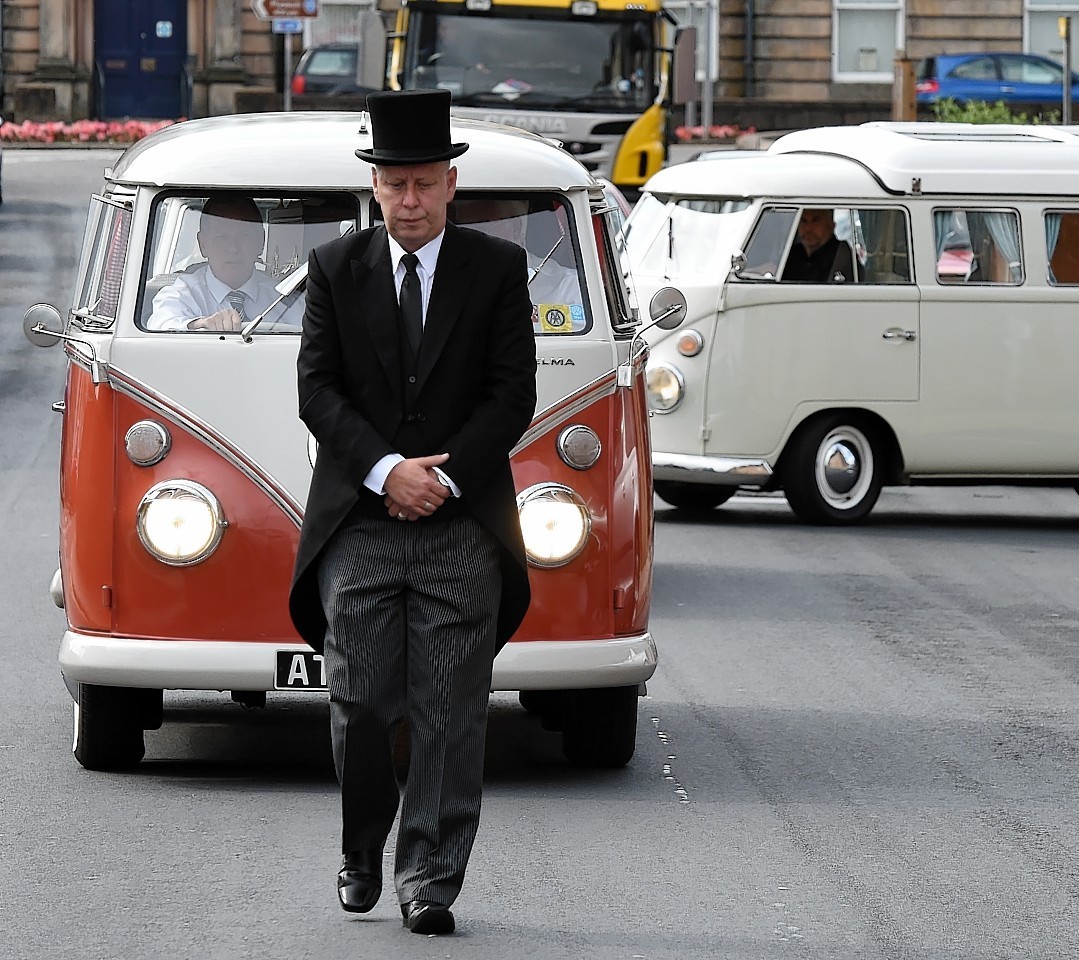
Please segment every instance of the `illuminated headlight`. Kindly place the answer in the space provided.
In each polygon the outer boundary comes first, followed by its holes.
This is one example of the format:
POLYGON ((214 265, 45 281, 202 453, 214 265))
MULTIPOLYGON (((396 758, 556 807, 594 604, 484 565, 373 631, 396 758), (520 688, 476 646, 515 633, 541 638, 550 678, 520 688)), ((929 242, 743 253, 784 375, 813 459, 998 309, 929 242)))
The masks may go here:
POLYGON ((684 397, 685 387, 684 379, 680 371, 669 365, 660 363, 647 368, 646 373, 649 407, 657 413, 669 413, 680 404, 684 397))
POLYGON ((125 436, 125 448, 128 458, 137 465, 145 467, 153 465, 164 459, 171 447, 171 436, 164 426, 154 421, 143 420, 131 425, 125 436))
POLYGON ((571 13, 575 16, 595 16, 598 8, 597 3, 592 0, 575 0, 571 5, 571 13))
POLYGON ((227 524, 219 502, 212 492, 198 483, 187 480, 171 480, 154 485, 143 497, 137 512, 137 532, 145 548, 157 559, 166 564, 178 566, 195 564, 209 557, 219 545, 227 524))
POLYGON ((579 424, 568 427, 561 432, 557 440, 556 445, 560 458, 570 467, 577 470, 585 470, 591 468, 598 460, 602 451, 602 446, 599 436, 589 427, 579 424))
POLYGON ((587 542, 591 528, 591 517, 583 500, 574 490, 560 484, 544 483, 529 488, 517 496, 517 503, 527 558, 533 565, 541 567, 557 567, 566 564, 580 554, 587 542))

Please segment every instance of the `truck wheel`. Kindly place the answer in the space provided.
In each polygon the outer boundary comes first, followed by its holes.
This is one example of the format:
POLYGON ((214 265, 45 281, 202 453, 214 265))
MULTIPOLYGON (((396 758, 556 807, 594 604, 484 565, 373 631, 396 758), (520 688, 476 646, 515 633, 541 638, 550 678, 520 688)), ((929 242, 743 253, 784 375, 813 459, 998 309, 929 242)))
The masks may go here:
POLYGON ((875 504, 881 491, 883 466, 872 432, 851 422, 849 417, 834 415, 812 424, 795 437, 787 451, 783 475, 784 490, 790 507, 801 520, 809 523, 834 525, 855 523, 867 516, 875 504))
POLYGON ((638 685, 623 687, 564 691, 562 751, 570 763, 588 767, 617 768, 625 766, 632 757, 635 749, 638 703, 638 685))
POLYGON ((80 683, 74 707, 74 735, 73 752, 78 762, 87 769, 101 771, 127 769, 137 766, 144 754, 144 729, 160 726, 162 690, 111 687, 80 683))
POLYGON ((669 481, 654 481, 653 486, 655 493, 672 506, 683 509, 703 511, 712 509, 726 502, 737 491, 737 487, 732 487, 669 481))

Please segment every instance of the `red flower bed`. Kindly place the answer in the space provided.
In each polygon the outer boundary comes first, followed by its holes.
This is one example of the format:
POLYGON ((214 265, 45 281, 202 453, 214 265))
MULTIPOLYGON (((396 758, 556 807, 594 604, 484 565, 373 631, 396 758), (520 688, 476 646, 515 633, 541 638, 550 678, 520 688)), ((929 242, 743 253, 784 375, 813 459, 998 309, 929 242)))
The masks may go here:
POLYGON ((56 122, 36 122, 27 120, 20 124, 8 122, 0 124, 0 143, 84 143, 99 142, 124 144, 134 142, 157 130, 176 122, 171 120, 154 121, 150 122, 137 120, 115 121, 80 120, 70 123, 56 122))
POLYGON ((755 127, 743 128, 733 124, 714 124, 707 128, 700 126, 679 126, 674 130, 675 137, 681 142, 709 141, 733 139, 742 134, 755 132, 755 127))

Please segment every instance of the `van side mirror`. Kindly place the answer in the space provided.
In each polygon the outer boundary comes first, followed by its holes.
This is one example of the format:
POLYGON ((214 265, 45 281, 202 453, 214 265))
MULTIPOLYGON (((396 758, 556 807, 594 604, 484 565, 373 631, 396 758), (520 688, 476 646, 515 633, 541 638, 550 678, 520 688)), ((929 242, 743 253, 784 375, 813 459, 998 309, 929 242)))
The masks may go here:
POLYGON ((736 250, 731 257, 731 276, 740 277, 746 266, 747 260, 744 252, 740 250, 736 250))
POLYGON ((647 326, 657 326, 665 330, 670 330, 678 327, 685 318, 687 310, 687 301, 681 291, 673 287, 663 287, 654 294, 649 304, 649 314, 652 322, 647 326))
POLYGON ((23 325, 24 334, 33 345, 40 347, 52 347, 59 343, 64 334, 64 323, 58 310, 49 303, 37 303, 28 308, 24 316, 23 325))

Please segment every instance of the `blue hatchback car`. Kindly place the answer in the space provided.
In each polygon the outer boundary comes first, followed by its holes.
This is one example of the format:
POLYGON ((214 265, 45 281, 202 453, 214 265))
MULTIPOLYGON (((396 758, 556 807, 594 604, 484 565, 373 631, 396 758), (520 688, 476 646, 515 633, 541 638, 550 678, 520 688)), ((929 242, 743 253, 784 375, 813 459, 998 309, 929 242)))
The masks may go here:
MULTIPOLYGON (((1061 107, 1064 68, 1058 63, 1042 55, 1007 52, 980 52, 960 55, 938 55, 923 59, 918 66, 916 89, 918 102, 929 104, 950 98, 962 103, 971 101, 1006 102, 1061 107)), ((1071 74, 1073 100, 1079 93, 1079 74, 1071 74)))

